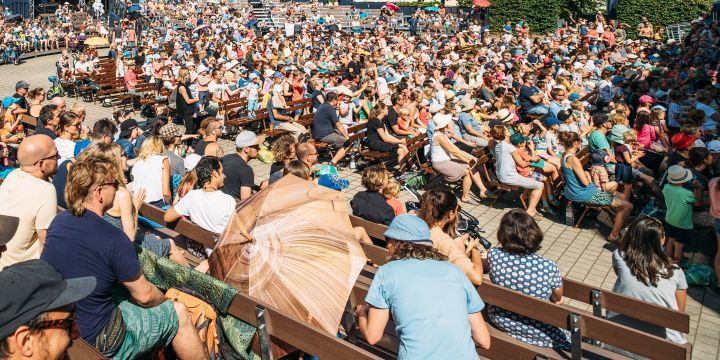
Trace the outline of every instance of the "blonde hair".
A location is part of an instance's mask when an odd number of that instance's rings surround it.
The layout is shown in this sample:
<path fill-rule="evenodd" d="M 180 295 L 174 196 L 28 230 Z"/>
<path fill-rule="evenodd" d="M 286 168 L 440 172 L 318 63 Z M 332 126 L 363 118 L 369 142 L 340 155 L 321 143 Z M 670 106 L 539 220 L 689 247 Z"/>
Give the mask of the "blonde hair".
<path fill-rule="evenodd" d="M 77 115 L 77 116 L 81 116 L 86 115 L 86 111 L 85 106 L 78 102 L 74 102 L 69 109 L 69 111 Z"/>
<path fill-rule="evenodd" d="M 401 191 L 401 187 L 399 182 L 398 181 L 394 179 L 390 179 L 382 190 L 382 194 L 387 197 L 397 197 Z"/>
<path fill-rule="evenodd" d="M 612 119 L 613 123 L 616 124 L 628 125 L 629 123 L 627 116 L 623 113 L 615 113 Z"/>
<path fill-rule="evenodd" d="M 69 211 L 76 216 L 80 216 L 84 214 L 86 209 L 85 204 L 91 192 L 97 188 L 100 184 L 117 181 L 117 166 L 112 159 L 104 156 L 87 156 L 80 160 L 76 161 L 69 170 L 65 192 L 65 200 Z"/>
<path fill-rule="evenodd" d="M 637 132 L 634 130 L 628 130 L 630 131 L 626 131 L 623 135 L 624 142 L 627 144 L 632 144 L 637 143 Z"/>
<path fill-rule="evenodd" d="M 189 77 L 189 70 L 185 67 L 183 67 L 179 69 L 178 73 L 177 82 L 182 84 L 186 83 Z"/>
<path fill-rule="evenodd" d="M 112 160 L 116 166 L 116 171 L 118 175 L 117 180 L 124 186 L 127 182 L 124 175 L 124 170 L 122 164 L 122 159 L 123 151 L 121 146 L 115 143 L 106 144 L 97 141 L 85 149 L 79 154 L 77 161 L 81 161 L 90 157 L 106 157 Z"/>
<path fill-rule="evenodd" d="M 140 149 L 138 156 L 139 159 L 144 160 L 148 159 L 151 155 L 159 155 L 163 153 L 165 148 L 163 143 L 159 136 L 151 136 L 144 141 Z"/>

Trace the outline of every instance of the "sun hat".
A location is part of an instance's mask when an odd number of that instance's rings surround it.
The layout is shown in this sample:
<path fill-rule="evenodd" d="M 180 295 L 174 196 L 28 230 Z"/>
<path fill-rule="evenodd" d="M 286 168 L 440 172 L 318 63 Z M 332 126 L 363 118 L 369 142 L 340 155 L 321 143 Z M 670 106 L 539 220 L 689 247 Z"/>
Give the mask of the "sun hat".
<path fill-rule="evenodd" d="M 198 154 L 192 153 L 194 154 L 188 154 L 184 159 L 184 160 L 183 164 L 186 171 L 192 171 L 197 165 L 202 158 L 202 156 Z"/>
<path fill-rule="evenodd" d="M 515 133 L 510 136 L 510 141 L 512 145 L 516 145 L 529 141 L 529 138 L 519 133 Z"/>
<path fill-rule="evenodd" d="M 464 112 L 472 110 L 475 106 L 477 102 L 477 101 L 473 99 L 468 96 L 462 97 L 459 103 L 460 107 L 460 111 Z"/>
<path fill-rule="evenodd" d="M 432 120 L 435 124 L 435 128 L 440 129 L 444 128 L 450 123 L 452 119 L 452 115 L 448 114 L 438 113 L 434 115 Z"/>
<path fill-rule="evenodd" d="M 513 114 L 507 109 L 501 109 L 497 112 L 496 116 L 496 120 L 498 120 L 502 122 L 502 123 L 506 123 L 511 122 L 513 118 Z"/>
<path fill-rule="evenodd" d="M 445 107 L 441 104 L 436 102 L 431 105 L 430 105 L 428 109 L 431 114 L 435 114 L 444 108 Z"/>
<path fill-rule="evenodd" d="M 651 110 L 656 111 L 658 111 L 667 112 L 667 108 L 661 105 L 656 105 L 652 107 Z"/>
<path fill-rule="evenodd" d="M 43 260 L 36 259 L 10 265 L 0 272 L 0 288 L 13 291 L 6 291 L 0 299 L 0 339 L 4 339 L 16 331 L 18 327 L 28 323 L 42 313 L 63 307 L 74 303 L 88 296 L 95 290 L 97 280 L 93 277 L 83 277 L 65 280 L 55 268 Z"/>
<path fill-rule="evenodd" d="M 160 137 L 164 139 L 168 139 L 176 137 L 180 137 L 184 134 L 183 133 L 179 126 L 178 126 L 173 123 L 168 123 L 160 128 L 159 133 Z"/>
<path fill-rule="evenodd" d="M 239 133 L 236 137 L 235 144 L 237 149 L 241 149 L 252 146 L 262 144 L 265 140 L 266 135 L 257 136 L 254 132 L 245 130 Z"/>
<path fill-rule="evenodd" d="M 683 167 L 679 165 L 673 165 L 668 169 L 667 174 L 667 179 L 669 183 L 674 184 L 682 184 L 692 180 L 693 176 L 692 171 Z"/>
<path fill-rule="evenodd" d="M 674 149 L 679 150 L 684 150 L 689 148 L 694 142 L 696 138 L 694 136 L 681 131 L 673 136 L 671 139 L 671 144 Z"/>
<path fill-rule="evenodd" d="M 387 230 L 383 233 L 385 237 L 393 240 L 428 246 L 433 246 L 433 242 L 430 239 L 430 231 L 426 222 L 420 218 L 416 216 L 408 214 L 402 214 L 395 217 L 389 225 Z"/>

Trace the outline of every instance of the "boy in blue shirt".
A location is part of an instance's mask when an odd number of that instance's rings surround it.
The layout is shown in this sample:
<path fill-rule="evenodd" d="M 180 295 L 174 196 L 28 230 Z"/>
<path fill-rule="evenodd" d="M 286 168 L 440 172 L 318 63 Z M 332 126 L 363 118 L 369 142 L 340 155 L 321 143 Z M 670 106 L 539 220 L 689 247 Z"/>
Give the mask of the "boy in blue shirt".
<path fill-rule="evenodd" d="M 369 305 L 359 305 L 356 311 L 360 331 L 370 344 L 380 342 L 391 311 L 400 341 L 398 359 L 479 359 L 474 343 L 487 350 L 490 346 L 490 335 L 481 313 L 484 305 L 473 285 L 459 268 L 447 261 L 446 257 L 434 250 L 428 226 L 422 219 L 413 215 L 403 214 L 394 218 L 385 234 L 391 261 L 378 269 L 365 299 Z"/>

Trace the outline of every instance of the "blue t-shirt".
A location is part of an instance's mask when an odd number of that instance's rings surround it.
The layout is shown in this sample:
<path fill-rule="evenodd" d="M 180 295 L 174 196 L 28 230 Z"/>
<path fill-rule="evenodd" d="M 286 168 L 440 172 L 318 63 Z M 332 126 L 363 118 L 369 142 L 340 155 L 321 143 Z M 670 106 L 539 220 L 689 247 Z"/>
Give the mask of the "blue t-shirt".
<path fill-rule="evenodd" d="M 469 124 L 476 132 L 481 133 L 481 126 L 468 112 L 462 112 L 458 114 L 458 119 L 461 124 L 460 129 L 462 135 L 468 134 L 466 128 Z"/>
<path fill-rule="evenodd" d="M 127 139 L 123 138 L 118 138 L 115 142 L 122 147 L 123 151 L 126 156 L 127 159 L 134 159 L 136 156 L 134 148 L 132 142 Z"/>
<path fill-rule="evenodd" d="M 85 139 L 75 144 L 74 153 L 74 158 L 77 158 L 80 153 L 91 144 L 91 140 L 89 139 Z"/>
<path fill-rule="evenodd" d="M 313 124 L 314 128 L 314 137 L 317 139 L 321 139 L 335 131 L 335 125 L 339 120 L 336 109 L 328 103 L 323 103 L 318 109 L 315 113 L 314 118 Z"/>
<path fill-rule="evenodd" d="M 107 323 L 112 312 L 116 306 L 113 301 L 113 287 L 136 276 L 141 270 L 133 244 L 125 233 L 91 211 L 87 211 L 81 216 L 75 216 L 68 210 L 55 217 L 47 231 L 47 240 L 40 258 L 53 265 L 64 278 L 73 278 L 93 276 L 98 280 L 95 290 L 86 298 L 76 303 L 76 318 L 82 338 L 93 345 L 99 332 Z"/>
<path fill-rule="evenodd" d="M 380 267 L 375 276 L 365 299 L 367 303 L 377 308 L 388 309 L 392 312 L 400 342 L 398 359 L 478 359 L 467 315 L 479 312 L 485 307 L 473 285 L 459 268 L 446 261 L 408 259 L 392 261 Z"/>

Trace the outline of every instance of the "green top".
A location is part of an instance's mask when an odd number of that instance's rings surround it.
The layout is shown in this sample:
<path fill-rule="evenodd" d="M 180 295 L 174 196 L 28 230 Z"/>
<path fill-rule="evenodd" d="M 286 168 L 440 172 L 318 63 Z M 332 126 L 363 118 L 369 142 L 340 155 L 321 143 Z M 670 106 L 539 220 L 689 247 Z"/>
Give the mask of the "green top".
<path fill-rule="evenodd" d="M 605 135 L 597 130 L 593 130 L 589 136 L 588 143 L 591 151 L 603 150 L 604 149 L 608 151 L 608 155 L 613 155 L 613 151 Z"/>
<path fill-rule="evenodd" d="M 693 229 L 693 210 L 692 205 L 696 200 L 693 192 L 682 187 L 671 184 L 666 184 L 662 191 L 667 209 L 665 219 L 667 223 L 678 228 L 685 229 Z"/>
<path fill-rule="evenodd" d="M 360 107 L 359 114 L 358 113 L 359 117 L 360 120 L 364 120 L 368 118 L 369 116 L 370 115 L 366 113 L 363 107 Z M 374 105 L 374 101 L 370 100 L 367 101 L 368 105 L 368 109 L 372 109 Z"/>

